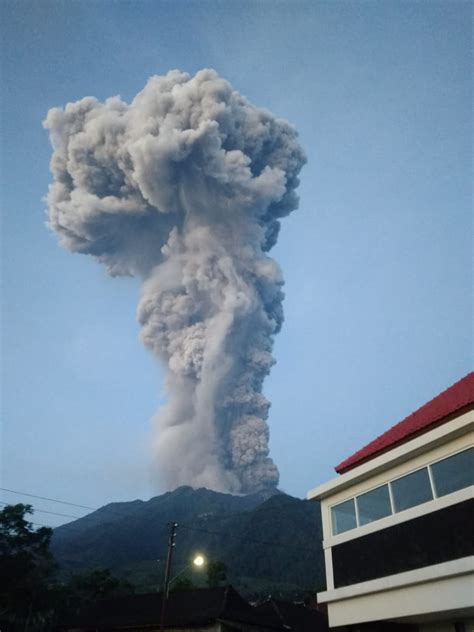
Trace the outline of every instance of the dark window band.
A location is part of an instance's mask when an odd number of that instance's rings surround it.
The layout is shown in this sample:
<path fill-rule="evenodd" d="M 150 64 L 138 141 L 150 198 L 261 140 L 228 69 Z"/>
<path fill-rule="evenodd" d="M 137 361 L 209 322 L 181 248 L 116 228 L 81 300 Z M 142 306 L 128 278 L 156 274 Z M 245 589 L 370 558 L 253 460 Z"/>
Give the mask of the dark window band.
<path fill-rule="evenodd" d="M 468 556 L 474 554 L 474 539 L 472 535 L 472 526 L 474 522 L 474 500 L 470 500 L 439 510 L 332 547 L 332 554 L 335 588 L 340 587 L 411 570 Z"/>

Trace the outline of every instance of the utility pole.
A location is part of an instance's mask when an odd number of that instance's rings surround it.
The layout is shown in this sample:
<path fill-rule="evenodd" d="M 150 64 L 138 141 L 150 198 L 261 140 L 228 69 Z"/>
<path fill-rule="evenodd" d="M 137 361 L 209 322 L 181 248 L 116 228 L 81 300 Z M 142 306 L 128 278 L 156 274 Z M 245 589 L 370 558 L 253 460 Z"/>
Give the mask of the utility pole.
<path fill-rule="evenodd" d="M 165 618 L 169 587 L 169 582 L 171 570 L 172 559 L 178 525 L 178 523 L 174 522 L 171 525 L 168 543 L 168 547 L 165 571 L 165 575 L 162 596 L 161 618 L 160 625 L 160 630 L 163 631 L 165 626 Z"/>

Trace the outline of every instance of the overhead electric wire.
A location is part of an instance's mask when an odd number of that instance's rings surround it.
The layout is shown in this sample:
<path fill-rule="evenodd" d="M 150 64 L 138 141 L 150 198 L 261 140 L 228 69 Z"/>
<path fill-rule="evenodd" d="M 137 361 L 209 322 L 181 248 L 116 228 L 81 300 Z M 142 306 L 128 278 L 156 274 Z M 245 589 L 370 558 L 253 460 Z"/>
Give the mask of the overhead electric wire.
<path fill-rule="evenodd" d="M 290 501 L 279 507 L 278 506 L 274 507 L 260 508 L 257 505 L 255 508 L 237 512 L 225 513 L 221 515 L 213 516 L 209 516 L 209 520 L 224 520 L 232 517 L 250 515 L 255 511 L 259 513 L 263 513 L 275 511 L 283 511 L 293 503 Z"/>
<path fill-rule="evenodd" d="M 52 529 L 53 527 L 46 525 L 34 522 L 29 523 L 33 525 L 39 527 Z M 258 579 L 269 579 L 268 576 L 264 575 L 259 575 L 255 577 Z M 239 575 L 235 576 L 232 576 L 238 579 L 247 579 L 247 576 Z M 303 547 L 296 547 L 302 550 L 313 551 L 313 549 L 303 549 Z M 157 560 L 158 562 L 161 560 Z"/>
<path fill-rule="evenodd" d="M 68 514 L 64 514 L 60 513 L 37 508 L 38 507 L 33 507 L 34 512 L 37 512 L 49 514 L 62 517 L 72 518 L 79 519 L 86 516 L 77 516 Z M 12 503 L 7 503 L 3 501 L 0 501 L 0 504 L 5 505 L 9 505 Z"/>
<path fill-rule="evenodd" d="M 98 511 L 100 510 L 109 512 L 114 514 L 118 516 L 127 517 L 131 514 L 124 513 L 116 510 L 107 506 L 99 507 L 93 507 L 62 500 L 19 491 L 0 487 L 0 491 L 3 491 L 15 494 L 48 501 L 89 510 L 92 511 Z M 89 514 L 80 517 L 76 516 L 72 516 L 77 519 L 88 517 Z"/>
<path fill-rule="evenodd" d="M 211 535 L 223 536 L 241 540 L 251 543 L 272 546 L 276 546 L 295 549 L 303 550 L 316 553 L 319 552 L 315 549 L 293 545 L 288 543 L 284 543 L 265 541 L 249 538 L 245 535 L 235 535 L 227 532 L 211 531 L 207 530 L 197 527 L 191 527 L 183 523 L 179 523 L 179 527 L 187 530 L 201 532 Z"/>
<path fill-rule="evenodd" d="M 303 550 L 316 553 L 318 550 L 307 547 L 302 547 L 298 545 L 294 545 L 287 543 L 281 543 L 273 541 L 267 541 L 249 538 L 245 535 L 238 535 L 222 531 L 211 531 L 198 527 L 193 527 L 181 522 L 177 524 L 179 527 L 189 531 L 199 532 L 220 537 L 228 537 L 239 540 L 243 540 L 246 542 L 268 546 L 275 546 Z M 60 526 L 66 526 L 70 529 L 81 529 L 69 523 Z M 54 515 L 62 516 L 65 514 L 61 514 L 52 512 L 44 512 Z M 160 522 L 159 524 L 168 526 L 169 523 Z M 32 522 L 31 524 L 35 524 L 39 526 L 43 526 L 47 527 L 49 525 L 40 525 Z M 59 527 L 48 527 L 54 529 Z M 36 511 L 42 511 L 40 510 L 34 509 Z"/>
<path fill-rule="evenodd" d="M 122 515 L 127 518 L 130 514 L 126 514 L 106 506 L 100 507 L 95 507 L 83 505 L 67 501 L 57 499 L 9 489 L 0 487 L 0 491 L 5 491 L 11 493 L 53 502 L 90 510 L 95 511 L 101 510 L 108 511 L 117 515 Z M 245 511 L 225 513 L 224 515 L 210 516 L 209 519 L 216 520 L 223 520 L 237 516 L 248 515 L 254 510 L 249 509 Z M 282 510 L 282 507 L 270 507 L 259 510 L 258 506 L 254 509 L 261 513 L 266 512 Z M 291 501 L 284 504 L 286 505 L 290 505 Z M 142 501 L 146 503 L 150 501 Z"/>
<path fill-rule="evenodd" d="M 53 529 L 55 528 L 48 525 L 45 525 L 40 523 L 32 522 L 28 521 L 31 525 L 43 528 Z"/>
<path fill-rule="evenodd" d="M 223 538 L 232 538 L 240 541 L 246 543 L 256 544 L 261 546 L 278 547 L 314 553 L 320 553 L 317 549 L 287 543 L 283 543 L 272 541 L 267 541 L 250 538 L 244 535 L 238 535 L 222 531 L 212 531 L 205 529 L 188 525 L 180 522 L 179 527 L 189 531 L 199 532 Z M 0 490 L 30 497 L 82 508 L 96 511 L 100 508 L 95 508 L 70 502 L 12 490 L 0 488 Z M 52 526 L 30 521 L 28 521 L 32 526 L 54 530 L 60 527 L 65 526 L 69 530 L 83 531 L 80 526 L 69 523 L 65 523 L 64 525 Z M 80 517 L 53 512 L 45 510 L 37 509 L 33 506 L 34 511 L 45 513 L 62 517 L 67 517 L 76 519 L 80 519 Z M 244 512 L 237 512 L 229 514 L 225 516 L 217 516 L 214 518 L 225 518 L 240 515 L 250 514 L 253 510 L 249 510 Z M 262 512 L 275 510 L 280 508 L 275 507 L 259 510 Z M 116 515 L 120 515 L 123 517 L 131 517 L 130 514 L 119 513 L 115 511 Z M 268 579 L 266 575 L 258 576 L 261 579 Z M 162 522 L 158 524 L 169 526 L 169 523 Z M 0 504 L 6 505 L 7 503 L 0 501 Z M 87 515 L 81 518 L 87 518 Z"/>
<path fill-rule="evenodd" d="M 249 538 L 245 535 L 238 535 L 227 532 L 219 531 L 211 531 L 196 527 L 192 527 L 183 523 L 179 523 L 179 527 L 189 531 L 201 532 L 210 535 L 221 537 L 231 538 L 254 544 L 276 547 L 289 548 L 312 553 L 318 553 L 317 549 L 284 543 L 254 539 L 255 538 Z M 27 521 L 36 526 L 50 528 L 54 529 L 59 528 L 34 522 Z M 58 526 L 68 526 L 69 529 L 78 528 L 68 524 Z"/>
<path fill-rule="evenodd" d="M 0 491 L 3 491 L 29 497 L 36 498 L 48 501 L 55 502 L 63 504 L 77 507 L 90 510 L 96 510 L 98 509 L 93 507 L 70 502 L 56 499 L 18 491 L 0 487 Z"/>
<path fill-rule="evenodd" d="M 197 527 L 193 527 L 179 521 L 179 527 L 191 531 L 200 532 L 221 537 L 228 537 L 256 544 L 296 549 L 311 552 L 318 552 L 316 549 L 285 543 L 274 542 L 252 539 L 245 536 L 235 535 L 231 533 L 222 531 L 211 531 Z M 132 517 L 131 514 L 122 513 L 106 507 L 96 508 L 66 501 L 13 490 L 0 487 L 0 491 L 4 491 L 25 496 L 49 501 L 96 511 L 99 509 L 107 510 L 123 517 Z M 228 518 L 238 515 L 250 514 L 252 510 L 244 512 L 229 513 L 225 517 Z M 79 519 L 82 517 L 72 516 L 68 516 L 53 512 L 44 512 L 55 515 Z M 75 529 L 73 525 L 67 523 L 64 525 L 59 525 L 56 527 L 48 527 L 55 529 L 66 525 L 68 529 Z M 158 522 L 157 524 L 169 526 L 169 522 Z M 32 522 L 30 523 L 39 526 L 47 527 L 47 526 Z M 277 509 L 275 508 L 267 508 L 268 509 L 260 512 Z M 224 518 L 223 515 L 218 518 Z M 86 515 L 81 518 L 86 518 Z"/>

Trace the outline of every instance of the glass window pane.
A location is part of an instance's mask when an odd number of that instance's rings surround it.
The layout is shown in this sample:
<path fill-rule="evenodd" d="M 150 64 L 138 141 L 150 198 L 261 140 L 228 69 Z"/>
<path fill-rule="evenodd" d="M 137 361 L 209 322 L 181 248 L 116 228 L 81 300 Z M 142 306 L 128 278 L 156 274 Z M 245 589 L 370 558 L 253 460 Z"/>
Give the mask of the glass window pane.
<path fill-rule="evenodd" d="M 393 481 L 391 484 L 394 503 L 394 510 L 398 512 L 431 500 L 433 497 L 427 467 Z"/>
<path fill-rule="evenodd" d="M 357 502 L 359 521 L 359 526 L 366 524 L 378 519 L 382 518 L 391 514 L 391 507 L 388 486 L 384 485 L 361 495 L 357 497 Z"/>
<path fill-rule="evenodd" d="M 356 521 L 355 508 L 354 499 L 350 499 L 331 508 L 333 535 L 338 534 L 354 528 L 357 526 Z"/>
<path fill-rule="evenodd" d="M 469 449 L 435 463 L 431 467 L 437 495 L 442 496 L 474 484 L 474 448 Z"/>

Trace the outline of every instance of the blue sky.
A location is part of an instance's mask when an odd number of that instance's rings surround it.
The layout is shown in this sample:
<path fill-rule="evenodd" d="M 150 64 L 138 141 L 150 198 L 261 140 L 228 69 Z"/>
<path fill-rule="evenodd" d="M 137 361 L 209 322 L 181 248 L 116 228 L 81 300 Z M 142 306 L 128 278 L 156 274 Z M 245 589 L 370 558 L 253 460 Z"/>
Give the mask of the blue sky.
<path fill-rule="evenodd" d="M 309 160 L 301 173 L 300 208 L 285 220 L 274 254 L 286 277 L 285 323 L 274 348 L 277 362 L 264 388 L 270 401 L 271 454 L 280 468 L 282 489 L 298 497 L 333 475 L 333 466 L 469 371 L 472 359 L 471 248 L 471 7 L 469 2 L 340 1 L 164 2 L 157 1 L 39 2 L 5 0 L 1 3 L 2 127 L 2 441 L 1 486 L 93 506 L 114 500 L 147 498 L 160 491 L 150 481 L 150 419 L 163 398 L 163 372 L 139 342 L 135 313 L 139 287 L 135 279 L 112 279 L 91 259 L 62 251 L 45 226 L 45 204 L 51 149 L 41 123 L 48 109 L 91 94 L 101 99 L 117 94 L 130 101 L 150 76 L 176 68 L 191 72 L 212 66 L 255 104 L 266 107 L 296 125 Z M 4 492 L 3 501 L 20 500 L 19 496 Z M 62 520 L 50 515 L 48 525 Z"/>

